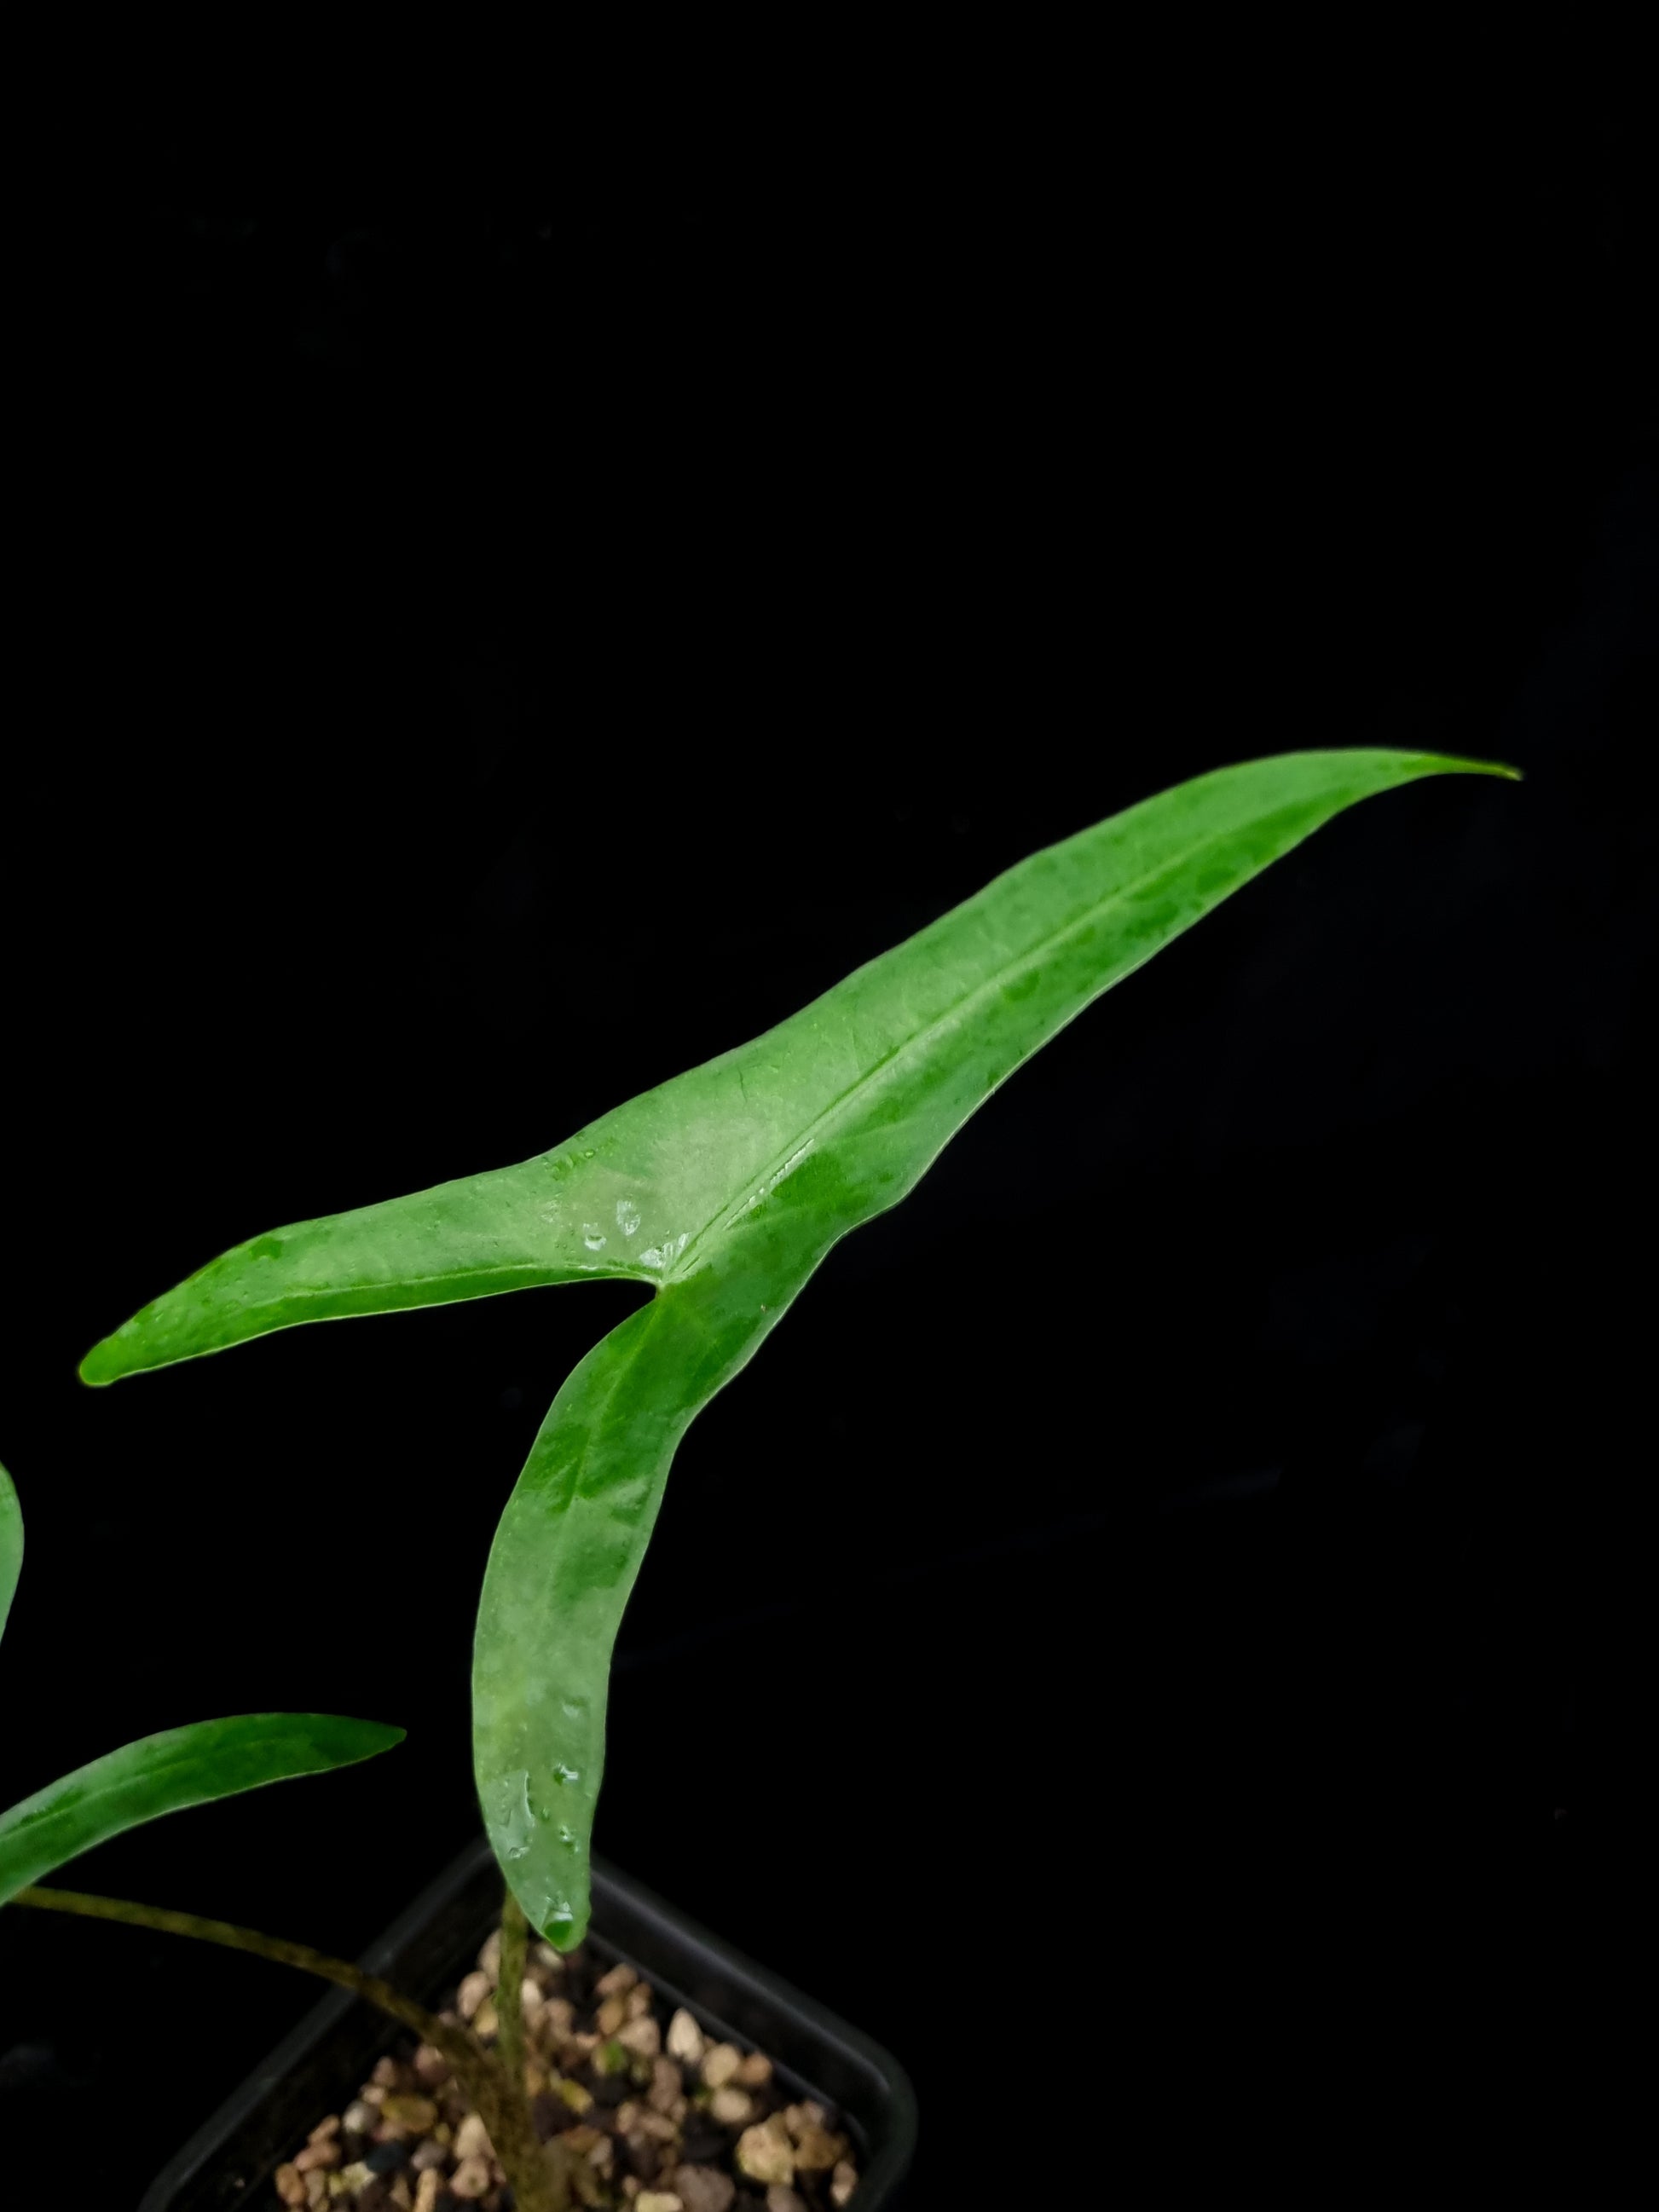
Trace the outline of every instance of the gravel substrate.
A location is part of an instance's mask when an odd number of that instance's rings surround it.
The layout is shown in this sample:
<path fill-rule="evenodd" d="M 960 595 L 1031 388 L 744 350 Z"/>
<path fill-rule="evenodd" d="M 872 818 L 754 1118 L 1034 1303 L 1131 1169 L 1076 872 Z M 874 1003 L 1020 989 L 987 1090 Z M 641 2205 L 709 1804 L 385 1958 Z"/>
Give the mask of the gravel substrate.
<path fill-rule="evenodd" d="M 583 1946 L 565 1957 L 540 1943 L 532 1947 L 523 1989 L 527 2088 L 541 2139 L 559 2134 L 577 2156 L 575 2191 L 584 2206 L 641 2212 L 836 2212 L 854 2201 L 859 2173 L 836 2114 L 816 2103 L 791 2101 L 764 2054 L 708 2040 L 689 2012 L 670 2008 L 626 1964 L 605 1968 Z M 276 2172 L 275 2205 L 354 2208 L 362 2212 L 510 2212 L 514 2197 L 481 2123 L 439 2051 L 410 2038 L 397 2054 L 383 2057 L 344 2111 L 325 2116 Z M 490 1936 L 442 2016 L 465 2022 L 493 2048 L 500 1934 Z"/>

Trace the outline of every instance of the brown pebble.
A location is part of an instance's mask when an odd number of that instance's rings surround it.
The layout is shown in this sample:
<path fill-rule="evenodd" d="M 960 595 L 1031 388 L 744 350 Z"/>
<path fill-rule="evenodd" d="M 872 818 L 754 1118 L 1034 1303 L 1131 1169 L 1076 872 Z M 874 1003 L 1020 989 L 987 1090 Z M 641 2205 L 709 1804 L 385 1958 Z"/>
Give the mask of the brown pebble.
<path fill-rule="evenodd" d="M 313 2144 L 328 2140 L 340 2131 L 342 2123 L 339 2115 L 331 2115 L 326 2118 L 309 2132 L 307 2142 Z"/>
<path fill-rule="evenodd" d="M 680 2197 L 684 2212 L 730 2212 L 735 2196 L 735 2185 L 731 2177 L 712 2167 L 696 2165 L 680 2165 L 671 2178 L 675 2193 Z"/>
<path fill-rule="evenodd" d="M 438 2120 L 438 2106 L 429 2096 L 409 2094 L 387 2094 L 381 2106 L 382 2120 L 392 2128 L 410 2135 L 425 2135 L 431 2132 Z"/>
<path fill-rule="evenodd" d="M 733 2086 L 726 2086 L 714 2091 L 708 2107 L 712 2115 L 721 2125 L 737 2127 L 745 2126 L 754 2116 L 753 2100 L 746 2092 Z"/>
<path fill-rule="evenodd" d="M 683 2095 L 683 2083 L 679 2068 L 672 2059 L 659 2057 L 653 2063 L 647 2100 L 653 2110 L 662 2114 L 671 2113 L 676 2102 Z"/>
<path fill-rule="evenodd" d="M 659 2054 L 661 2044 L 660 2030 L 655 2019 L 648 2014 L 629 2020 L 617 2032 L 617 2039 L 624 2049 L 641 2056 L 653 2059 Z"/>
<path fill-rule="evenodd" d="M 781 2184 L 769 2185 L 765 2203 L 767 2212 L 809 2212 L 805 2200 L 792 2188 Z"/>
<path fill-rule="evenodd" d="M 694 2067 L 701 2062 L 705 2051 L 705 2039 L 696 2021 L 689 2012 L 682 2008 L 676 2010 L 671 2020 L 667 2037 L 667 2050 L 673 2057 Z"/>
<path fill-rule="evenodd" d="M 782 2116 L 791 2138 L 798 2139 L 807 2127 L 823 2129 L 827 2123 L 827 2115 L 823 2106 L 811 2100 L 787 2106 Z"/>
<path fill-rule="evenodd" d="M 831 2203 L 838 2212 L 849 2203 L 858 2185 L 857 2169 L 850 2160 L 842 2159 L 835 2167 L 830 2190 Z"/>
<path fill-rule="evenodd" d="M 428 2168 L 421 2174 L 414 2202 L 413 2212 L 434 2212 L 441 2186 L 441 2178 L 434 2169 Z"/>
<path fill-rule="evenodd" d="M 847 2144 L 844 2137 L 830 2136 L 823 2128 L 808 2124 L 795 2137 L 795 2159 L 797 2168 L 803 2172 L 830 2172 L 845 2153 Z"/>
<path fill-rule="evenodd" d="M 732 2081 L 741 2064 L 743 2055 L 733 2045 L 718 2042 L 708 2050 L 702 2062 L 702 2080 L 710 2089 L 718 2089 Z"/>
<path fill-rule="evenodd" d="M 293 2163 L 285 2163 L 278 2166 L 274 2178 L 276 2191 L 284 2204 L 296 2208 L 305 2204 L 307 2193 L 303 2179 Z"/>
<path fill-rule="evenodd" d="M 473 2156 L 463 2160 L 449 2178 L 448 2189 L 453 2195 L 465 2201 L 479 2199 L 488 2194 L 492 2184 L 489 2162 L 483 2157 Z"/>
<path fill-rule="evenodd" d="M 325 2170 L 338 2166 L 341 2161 L 341 2152 L 338 2144 L 330 2140 L 310 2142 L 296 2155 L 293 2161 L 295 2170 L 303 2175 L 315 2170 Z"/>
<path fill-rule="evenodd" d="M 637 2125 L 620 2132 L 619 2138 L 624 2148 L 628 2171 L 640 2184 L 651 2184 L 657 2179 L 663 2163 L 662 2147 L 648 2134 Z"/>
<path fill-rule="evenodd" d="M 757 2088 L 767 2085 L 772 2079 L 773 2065 L 769 2057 L 759 2051 L 744 2057 L 734 2078 L 739 2086 L 750 2088 Z"/>
<path fill-rule="evenodd" d="M 793 2183 L 795 2168 L 794 2148 L 781 2118 L 775 2114 L 766 2122 L 747 2128 L 740 2137 L 736 2150 L 736 2161 L 739 2169 L 748 2179 L 763 2183 Z"/>
<path fill-rule="evenodd" d="M 594 1983 L 594 1995 L 603 1999 L 614 1996 L 622 1996 L 633 1989 L 639 1981 L 639 1976 L 632 1966 L 618 1962 Z"/>
<path fill-rule="evenodd" d="M 416 2049 L 412 2063 L 416 2079 L 422 2088 L 429 2090 L 441 2087 L 450 2079 L 453 2069 L 441 2051 L 431 2045 L 423 2043 Z"/>
<path fill-rule="evenodd" d="M 395 2058 L 385 2055 L 376 2062 L 370 2077 L 371 2084 L 386 2090 L 395 2090 L 403 2085 L 404 2076 L 403 2069 Z"/>
<path fill-rule="evenodd" d="M 460 1984 L 457 1998 L 457 2007 L 463 2019 L 471 2021 L 489 1996 L 494 1985 L 492 1978 L 481 1970 L 468 1974 Z"/>
<path fill-rule="evenodd" d="M 477 1963 L 478 1970 L 485 1973 L 492 1984 L 498 1979 L 501 1944 L 501 1932 L 499 1928 L 490 1933 L 477 1954 Z"/>

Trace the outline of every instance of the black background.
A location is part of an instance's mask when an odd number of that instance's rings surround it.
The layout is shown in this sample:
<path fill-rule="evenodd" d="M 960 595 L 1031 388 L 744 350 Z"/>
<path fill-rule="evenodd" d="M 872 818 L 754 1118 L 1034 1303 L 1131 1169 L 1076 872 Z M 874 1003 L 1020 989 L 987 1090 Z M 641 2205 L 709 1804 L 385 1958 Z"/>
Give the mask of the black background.
<path fill-rule="evenodd" d="M 898 2052 L 923 2100 L 921 2203 L 988 2203 L 1060 2169 L 1155 2158 L 1173 2202 L 1200 2166 L 1281 2173 L 1450 2120 L 1484 2160 L 1554 2128 L 1593 2143 L 1630 2095 L 1625 1872 L 1644 1721 L 1634 1695 L 1653 1227 L 1637 1010 L 1653 951 L 1656 475 L 1649 179 L 1621 103 L 1559 93 L 1532 109 L 1418 106 L 1262 128 L 1173 113 L 1144 137 L 970 134 L 948 151 L 584 169 L 537 150 L 287 137 L 235 120 L 115 141 L 52 215 L 28 343 L 27 611 L 4 787 L 9 1298 L 0 1446 L 24 1499 L 31 1548 L 4 1652 L 1 1802 L 126 1738 L 215 1713 L 290 1706 L 397 1720 L 409 1741 L 370 1766 L 182 1816 L 98 1851 L 63 1878 L 357 1951 L 472 1831 L 465 1688 L 474 1598 L 496 1515 L 558 1381 L 639 1293 L 606 1284 L 300 1331 L 94 1394 L 77 1358 L 142 1302 L 246 1235 L 536 1153 L 627 1096 L 753 1035 L 1039 846 L 1200 769 L 1297 746 L 1399 743 L 1516 763 L 1526 781 L 1432 781 L 1345 817 L 1133 977 L 1018 1076 L 902 1208 L 846 1243 L 684 1447 L 619 1648 L 599 1847 Z M 0 2106 L 9 2145 L 71 2143 L 82 2201 L 122 2204 L 314 1997 L 276 1968 L 14 1911 L 0 1918 Z"/>

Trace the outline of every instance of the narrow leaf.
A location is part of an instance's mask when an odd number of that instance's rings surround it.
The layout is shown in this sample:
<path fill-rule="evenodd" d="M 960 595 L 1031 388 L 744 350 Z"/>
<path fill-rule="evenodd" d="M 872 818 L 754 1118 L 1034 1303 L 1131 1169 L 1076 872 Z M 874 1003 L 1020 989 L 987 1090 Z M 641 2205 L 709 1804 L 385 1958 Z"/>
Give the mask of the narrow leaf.
<path fill-rule="evenodd" d="M 0 1637 L 3 1637 L 21 1571 L 24 1546 L 24 1534 L 21 1508 L 11 1478 L 3 1465 L 0 1465 Z"/>
<path fill-rule="evenodd" d="M 278 1713 L 235 1717 L 192 1724 L 140 1739 L 87 1764 L 0 1814 L 0 1904 L 82 1853 L 119 1833 L 164 1814 L 284 1779 L 354 1764 L 390 1748 L 404 1738 L 401 1729 L 332 1716 Z"/>
<path fill-rule="evenodd" d="M 499 1527 L 487 1571 L 475 1647 L 475 1763 L 487 1823 L 513 1887 L 532 1922 L 564 1945 L 579 1940 L 587 1920 L 587 1845 L 600 1774 L 609 1656 L 679 1437 L 695 1414 L 744 1364 L 836 1240 L 905 1196 L 953 1133 L 1021 1063 L 1108 989 L 1346 806 L 1393 787 L 1443 773 L 1515 774 L 1493 764 L 1375 749 L 1291 754 L 1219 770 L 1167 791 L 1015 866 L 975 896 L 764 1035 L 628 1102 L 538 1160 L 253 1240 L 160 1299 L 88 1354 L 82 1373 L 100 1382 L 306 1320 L 471 1297 L 525 1284 L 612 1273 L 653 1282 L 658 1296 L 599 1344 L 560 1389 Z M 1029 1170 L 1039 1183 L 1053 1164 L 1037 1158 Z"/>

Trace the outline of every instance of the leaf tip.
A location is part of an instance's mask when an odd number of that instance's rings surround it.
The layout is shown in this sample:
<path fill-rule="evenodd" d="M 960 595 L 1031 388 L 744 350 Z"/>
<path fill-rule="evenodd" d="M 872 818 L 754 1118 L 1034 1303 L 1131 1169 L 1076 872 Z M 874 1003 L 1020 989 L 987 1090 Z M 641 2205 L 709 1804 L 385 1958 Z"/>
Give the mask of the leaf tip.
<path fill-rule="evenodd" d="M 1425 754 L 1419 757 L 1429 766 L 1429 772 L 1477 774 L 1518 782 L 1524 780 L 1522 770 L 1509 763 L 1459 757 Z"/>
<path fill-rule="evenodd" d="M 538 1931 L 560 1954 L 568 1954 L 578 1948 L 587 1933 L 589 1914 L 584 1908 L 580 1912 L 568 1911 L 550 1915 Z"/>
<path fill-rule="evenodd" d="M 129 1322 L 122 1328 L 99 1340 L 84 1354 L 78 1365 L 77 1375 L 83 1383 L 94 1388 L 102 1388 L 131 1372 L 133 1364 L 124 1350 L 122 1340 L 132 1328 Z"/>
<path fill-rule="evenodd" d="M 380 1755 L 404 1741 L 408 1731 L 395 1724 L 325 1715 L 330 1752 L 343 1763 L 354 1763 Z"/>

